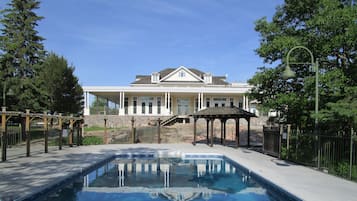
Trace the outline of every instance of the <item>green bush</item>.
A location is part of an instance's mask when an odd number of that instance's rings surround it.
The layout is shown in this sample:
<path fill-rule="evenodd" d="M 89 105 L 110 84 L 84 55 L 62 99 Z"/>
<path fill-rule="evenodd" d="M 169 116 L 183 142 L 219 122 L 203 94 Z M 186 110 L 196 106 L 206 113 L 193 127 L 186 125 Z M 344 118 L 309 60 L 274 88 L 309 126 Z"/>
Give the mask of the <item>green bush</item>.
<path fill-rule="evenodd" d="M 344 161 L 342 162 L 337 163 L 336 167 L 335 165 L 334 173 L 338 176 L 347 178 L 349 175 L 349 163 L 348 163 Z"/>
<path fill-rule="evenodd" d="M 103 139 L 102 137 L 92 136 L 86 136 L 88 137 L 84 137 L 82 143 L 83 141 L 83 145 L 96 145 L 103 144 Z"/>

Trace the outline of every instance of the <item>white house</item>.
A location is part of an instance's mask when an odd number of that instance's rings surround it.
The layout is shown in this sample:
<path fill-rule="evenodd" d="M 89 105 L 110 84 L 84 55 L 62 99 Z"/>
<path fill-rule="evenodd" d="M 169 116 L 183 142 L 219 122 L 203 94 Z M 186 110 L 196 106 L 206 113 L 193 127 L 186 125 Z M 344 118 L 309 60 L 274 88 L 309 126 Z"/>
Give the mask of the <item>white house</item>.
<path fill-rule="evenodd" d="M 154 72 L 150 75 L 137 75 L 135 81 L 128 86 L 83 86 L 85 100 L 84 115 L 90 115 L 90 107 L 89 94 L 102 97 L 114 103 L 117 107 L 119 116 L 123 116 L 128 115 L 133 116 L 170 116 L 172 115 L 185 116 L 207 107 L 223 107 L 236 106 L 251 112 L 249 102 L 246 94 L 251 87 L 246 83 L 228 83 L 225 76 L 217 76 L 192 68 L 188 68 L 181 66 L 177 68 L 167 68 L 158 72 Z"/>

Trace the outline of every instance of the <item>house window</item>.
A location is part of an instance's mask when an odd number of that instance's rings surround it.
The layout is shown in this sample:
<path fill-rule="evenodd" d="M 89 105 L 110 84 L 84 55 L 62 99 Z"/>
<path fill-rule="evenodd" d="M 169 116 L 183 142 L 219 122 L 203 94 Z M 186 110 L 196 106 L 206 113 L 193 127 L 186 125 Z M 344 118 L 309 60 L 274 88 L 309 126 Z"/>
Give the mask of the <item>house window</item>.
<path fill-rule="evenodd" d="M 206 98 L 206 107 L 209 108 L 210 106 L 210 99 L 208 98 Z"/>
<path fill-rule="evenodd" d="M 149 114 L 152 114 L 152 102 L 149 102 Z"/>
<path fill-rule="evenodd" d="M 137 112 L 137 97 L 133 97 L 133 114 L 136 114 Z"/>
<path fill-rule="evenodd" d="M 243 106 L 242 102 L 239 102 L 239 108 L 242 108 Z"/>
<path fill-rule="evenodd" d="M 179 74 L 180 79 L 181 78 L 185 77 L 186 73 L 185 75 L 185 71 L 180 71 Z"/>
<path fill-rule="evenodd" d="M 215 103 L 215 107 L 218 107 L 218 103 Z"/>
<path fill-rule="evenodd" d="M 142 102 L 142 114 L 145 114 L 145 109 L 146 105 L 145 107 L 145 102 Z"/>
<path fill-rule="evenodd" d="M 125 97 L 124 102 L 124 108 L 125 114 L 128 114 L 128 97 Z"/>
<path fill-rule="evenodd" d="M 222 107 L 225 107 L 225 103 L 222 103 Z"/>
<path fill-rule="evenodd" d="M 231 108 L 234 107 L 234 99 L 232 98 L 230 98 L 230 106 Z"/>
<path fill-rule="evenodd" d="M 157 114 L 161 114 L 161 97 L 157 97 Z"/>

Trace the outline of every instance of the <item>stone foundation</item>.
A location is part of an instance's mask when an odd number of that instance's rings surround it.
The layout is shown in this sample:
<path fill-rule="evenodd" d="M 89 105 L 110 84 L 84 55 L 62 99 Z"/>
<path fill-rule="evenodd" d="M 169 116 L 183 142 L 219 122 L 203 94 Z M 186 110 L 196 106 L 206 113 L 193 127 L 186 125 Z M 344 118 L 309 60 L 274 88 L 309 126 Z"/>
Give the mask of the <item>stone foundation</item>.
<path fill-rule="evenodd" d="M 95 126 L 104 127 L 104 118 L 108 119 L 107 120 L 107 127 L 110 128 L 114 128 L 131 127 L 131 121 L 133 117 L 135 121 L 134 124 L 135 127 L 141 127 L 156 124 L 156 123 L 158 119 L 159 118 L 164 121 L 165 120 L 169 118 L 170 118 L 170 116 L 127 116 L 109 115 L 103 116 L 105 115 L 88 115 L 84 116 L 86 126 L 90 127 Z"/>

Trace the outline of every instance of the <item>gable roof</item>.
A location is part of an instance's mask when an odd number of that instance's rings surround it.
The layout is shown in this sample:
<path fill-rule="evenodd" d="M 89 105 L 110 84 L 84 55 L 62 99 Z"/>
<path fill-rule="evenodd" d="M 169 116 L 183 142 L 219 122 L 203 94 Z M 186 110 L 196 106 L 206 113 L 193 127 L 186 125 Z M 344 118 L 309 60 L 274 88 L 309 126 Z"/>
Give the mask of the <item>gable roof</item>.
<path fill-rule="evenodd" d="M 203 80 L 202 77 L 198 75 L 190 70 L 183 66 L 181 66 L 177 68 L 172 71 L 165 76 L 161 76 L 160 82 L 161 81 L 163 81 L 168 80 L 176 74 L 181 71 L 184 71 L 190 75 L 191 75 L 192 78 L 200 82 L 204 81 Z"/>
<path fill-rule="evenodd" d="M 159 70 L 160 77 L 159 79 L 163 81 L 164 81 L 165 77 L 168 77 L 171 73 L 171 75 L 179 71 L 179 69 L 185 68 L 186 70 L 190 71 L 192 75 L 199 79 L 202 83 L 203 85 L 203 75 L 206 73 L 204 72 L 194 68 L 187 68 L 182 66 L 178 68 L 166 68 L 160 71 Z M 151 75 L 137 75 L 135 81 L 130 84 L 155 84 L 151 82 Z M 229 85 L 229 83 L 225 81 L 226 77 L 224 76 L 212 76 L 212 83 L 207 85 Z"/>

